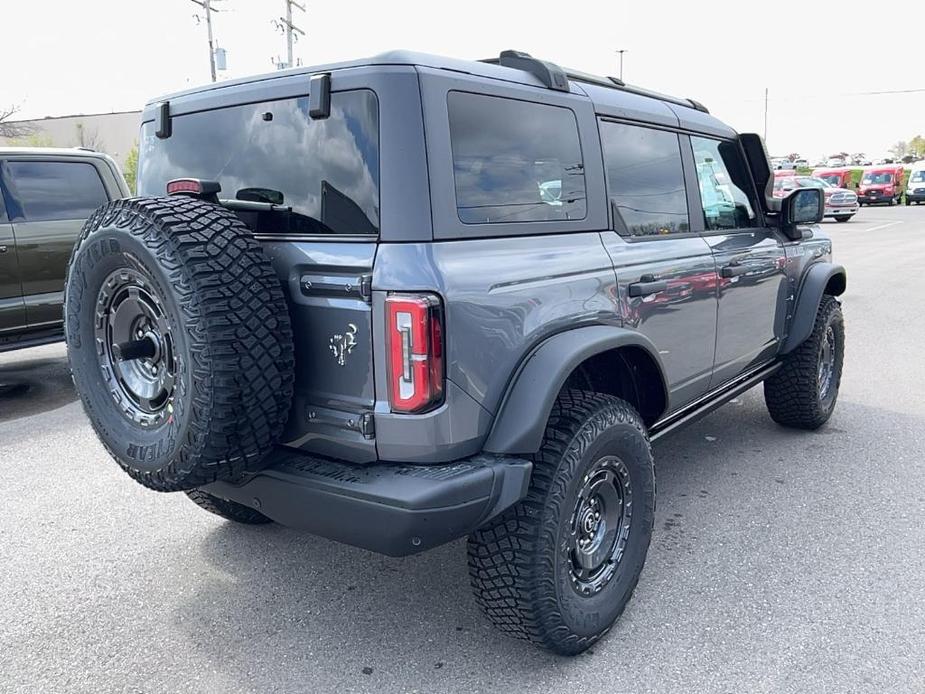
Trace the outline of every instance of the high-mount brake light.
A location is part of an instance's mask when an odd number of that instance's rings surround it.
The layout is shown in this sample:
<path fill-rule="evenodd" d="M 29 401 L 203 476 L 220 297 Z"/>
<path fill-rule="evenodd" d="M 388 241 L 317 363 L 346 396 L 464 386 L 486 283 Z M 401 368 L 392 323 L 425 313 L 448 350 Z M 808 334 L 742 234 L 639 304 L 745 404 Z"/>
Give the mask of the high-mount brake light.
<path fill-rule="evenodd" d="M 166 189 L 167 195 L 172 195 L 180 193 L 202 194 L 202 186 L 200 180 L 190 179 L 176 179 L 167 183 Z"/>
<path fill-rule="evenodd" d="M 431 294 L 392 294 L 385 299 L 388 362 L 389 400 L 393 412 L 416 413 L 431 409 L 442 401 L 444 389 L 444 355 L 442 313 L 439 297 Z"/>
<path fill-rule="evenodd" d="M 221 185 L 216 181 L 206 180 L 194 178 L 179 178 L 168 181 L 166 185 L 166 191 L 168 195 L 182 195 L 193 196 L 217 202 L 217 196 L 221 189 Z"/>

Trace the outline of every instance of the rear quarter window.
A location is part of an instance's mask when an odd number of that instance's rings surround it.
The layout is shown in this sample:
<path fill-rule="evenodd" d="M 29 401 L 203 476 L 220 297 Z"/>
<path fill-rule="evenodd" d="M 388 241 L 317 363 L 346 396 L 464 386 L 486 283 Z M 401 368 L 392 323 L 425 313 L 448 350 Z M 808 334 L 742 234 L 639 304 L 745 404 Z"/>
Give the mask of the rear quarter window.
<path fill-rule="evenodd" d="M 222 188 L 219 198 L 278 204 L 292 213 L 239 213 L 257 233 L 351 234 L 378 234 L 379 225 L 379 143 L 378 106 L 375 94 L 370 89 L 332 93 L 330 117 L 323 119 L 310 119 L 308 96 L 218 109 L 173 117 L 171 137 L 162 139 L 155 137 L 153 122 L 143 124 L 138 189 L 140 195 L 164 195 L 169 179 L 188 177 L 219 181 Z"/>
<path fill-rule="evenodd" d="M 585 219 L 587 206 L 584 168 L 575 114 L 568 108 L 499 97 L 452 91 L 447 97 L 457 212 L 460 221 L 466 224 L 484 224 Z"/>

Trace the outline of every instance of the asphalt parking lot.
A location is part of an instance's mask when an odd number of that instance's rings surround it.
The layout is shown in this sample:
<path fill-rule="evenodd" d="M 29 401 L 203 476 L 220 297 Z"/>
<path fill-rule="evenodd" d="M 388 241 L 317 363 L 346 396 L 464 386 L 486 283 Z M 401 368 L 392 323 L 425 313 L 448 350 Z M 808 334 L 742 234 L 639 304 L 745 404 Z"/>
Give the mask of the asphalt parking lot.
<path fill-rule="evenodd" d="M 925 207 L 865 208 L 848 224 L 824 223 L 835 242 L 836 258 L 848 268 L 846 365 L 839 405 L 829 425 L 816 433 L 798 433 L 775 426 L 765 410 L 759 387 L 655 447 L 659 489 L 656 531 L 646 567 L 633 602 L 607 639 L 574 660 L 557 657 L 499 635 L 483 619 L 470 596 L 463 541 L 405 560 L 390 559 L 277 527 L 242 527 L 206 514 L 182 496 L 152 493 L 131 482 L 102 451 L 75 399 L 60 345 L 0 355 L 0 383 L 15 384 L 0 402 L 0 692 L 450 692 L 920 692 L 925 690 L 925 368 L 921 365 L 925 284 Z"/>

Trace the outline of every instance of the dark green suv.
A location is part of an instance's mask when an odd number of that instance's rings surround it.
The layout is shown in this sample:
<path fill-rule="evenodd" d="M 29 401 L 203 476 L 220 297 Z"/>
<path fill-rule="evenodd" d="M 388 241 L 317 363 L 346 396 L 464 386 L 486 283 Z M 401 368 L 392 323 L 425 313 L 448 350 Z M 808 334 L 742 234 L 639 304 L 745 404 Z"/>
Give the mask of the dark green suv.
<path fill-rule="evenodd" d="M 105 154 L 79 149 L 23 148 L 2 148 L 0 152 L 0 351 L 48 343 L 63 339 L 63 292 L 68 260 L 82 226 L 93 210 L 111 200 L 129 196 L 129 190 L 115 163 Z"/>

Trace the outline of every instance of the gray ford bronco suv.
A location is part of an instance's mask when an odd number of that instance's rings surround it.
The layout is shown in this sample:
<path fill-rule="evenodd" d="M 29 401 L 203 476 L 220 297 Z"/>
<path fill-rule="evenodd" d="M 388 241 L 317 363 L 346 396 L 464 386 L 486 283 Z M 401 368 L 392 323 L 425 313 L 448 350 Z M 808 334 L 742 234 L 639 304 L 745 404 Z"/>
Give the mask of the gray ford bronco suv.
<path fill-rule="evenodd" d="M 216 84 L 154 100 L 143 111 L 137 198 L 112 201 L 92 213 L 72 254 L 66 290 L 66 337 L 73 376 L 87 414 L 105 447 L 134 480 L 157 491 L 182 491 L 208 511 L 242 523 L 279 523 L 386 554 L 406 556 L 467 535 L 471 581 L 479 605 L 498 628 L 563 654 L 579 653 L 605 634 L 622 612 L 637 584 L 652 533 L 656 489 L 650 442 L 762 382 L 771 418 L 786 426 L 815 430 L 830 418 L 840 386 L 845 332 L 838 297 L 845 289 L 845 271 L 831 262 L 831 242 L 815 226 L 824 213 L 821 190 L 801 189 L 778 201 L 761 138 L 734 132 L 695 101 L 665 96 L 507 51 L 495 60 L 471 62 L 404 52 Z"/>

